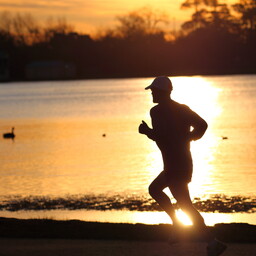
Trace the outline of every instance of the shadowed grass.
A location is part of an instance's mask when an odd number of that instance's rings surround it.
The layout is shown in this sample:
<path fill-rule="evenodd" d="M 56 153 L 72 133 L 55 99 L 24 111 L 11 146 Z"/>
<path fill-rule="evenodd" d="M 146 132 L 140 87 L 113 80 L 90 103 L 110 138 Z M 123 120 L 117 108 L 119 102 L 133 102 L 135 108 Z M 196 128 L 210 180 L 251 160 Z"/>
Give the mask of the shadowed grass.
<path fill-rule="evenodd" d="M 61 221 L 46 219 L 31 219 L 27 220 L 4 218 L 0 218 L 0 237 L 11 238 L 45 238 L 68 239 L 93 239 L 116 240 L 128 240 L 151 241 L 167 241 L 173 231 L 172 225 L 166 224 L 153 225 L 137 224 L 109 223 L 87 222 L 77 220 Z M 230 224 L 217 224 L 213 227 L 208 227 L 209 230 L 214 233 L 217 238 L 227 242 L 237 242 L 256 243 L 256 226 L 242 223 L 232 223 Z M 200 236 L 192 226 L 183 228 L 183 236 L 185 241 L 204 241 L 204 237 Z"/>

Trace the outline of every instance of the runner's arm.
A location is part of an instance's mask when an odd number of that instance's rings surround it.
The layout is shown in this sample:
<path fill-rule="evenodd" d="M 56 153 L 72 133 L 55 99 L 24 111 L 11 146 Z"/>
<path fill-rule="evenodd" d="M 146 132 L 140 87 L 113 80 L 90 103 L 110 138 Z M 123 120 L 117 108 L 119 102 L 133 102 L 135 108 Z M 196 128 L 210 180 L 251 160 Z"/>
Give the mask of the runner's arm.
<path fill-rule="evenodd" d="M 190 133 L 190 140 L 197 140 L 201 138 L 204 134 L 208 127 L 208 125 L 204 119 L 199 116 L 199 115 L 192 111 L 191 120 L 191 125 L 193 129 Z"/>

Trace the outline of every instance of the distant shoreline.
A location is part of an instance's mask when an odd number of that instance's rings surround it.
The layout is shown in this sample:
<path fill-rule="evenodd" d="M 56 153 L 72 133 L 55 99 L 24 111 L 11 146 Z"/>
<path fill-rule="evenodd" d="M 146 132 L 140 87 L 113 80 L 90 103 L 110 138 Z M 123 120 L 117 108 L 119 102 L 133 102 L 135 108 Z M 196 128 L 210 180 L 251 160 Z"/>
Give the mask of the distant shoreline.
<path fill-rule="evenodd" d="M 0 80 L 0 83 L 22 82 L 37 82 L 58 81 L 66 81 L 87 80 L 93 80 L 114 79 L 131 79 L 146 78 L 150 78 L 155 77 L 159 75 L 164 75 L 162 74 L 142 74 L 138 76 L 126 76 L 120 75 L 122 76 L 115 75 L 111 76 L 94 76 L 76 77 L 70 78 L 50 79 L 37 79 L 33 80 L 29 79 L 16 79 Z M 230 72 L 217 73 L 213 72 L 197 73 L 188 73 L 184 72 L 186 73 L 181 73 L 165 74 L 171 77 L 188 76 L 230 76 L 235 75 L 233 76 L 246 75 L 256 75 L 256 72 L 243 72 L 239 73 L 235 72 Z"/>
<path fill-rule="evenodd" d="M 17 238 L 58 239 L 84 239 L 107 240 L 125 240 L 148 241 L 166 241 L 172 231 L 172 225 L 168 224 L 151 225 L 141 224 L 108 223 L 90 222 L 71 220 L 63 221 L 47 219 L 30 219 L 26 220 L 22 219 L 6 218 L 0 218 L 0 238 Z M 216 236 L 218 238 L 225 242 L 242 243 L 256 243 L 256 225 L 251 225 L 243 223 L 232 223 L 228 224 L 217 224 L 213 227 L 208 227 Z M 188 226 L 184 228 L 184 236 L 186 241 L 203 241 L 203 238 L 198 236 L 193 228 Z"/>

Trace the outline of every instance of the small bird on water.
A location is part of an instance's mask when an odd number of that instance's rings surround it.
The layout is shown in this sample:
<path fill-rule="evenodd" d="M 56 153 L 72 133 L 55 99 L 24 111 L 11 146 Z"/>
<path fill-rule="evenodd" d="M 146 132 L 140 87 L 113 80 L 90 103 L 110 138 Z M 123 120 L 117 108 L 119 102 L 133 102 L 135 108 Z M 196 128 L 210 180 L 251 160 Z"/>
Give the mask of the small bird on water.
<path fill-rule="evenodd" d="M 7 139 L 12 138 L 10 139 L 14 139 L 15 136 L 14 131 L 14 127 L 12 127 L 12 132 L 10 133 L 5 133 L 3 134 L 3 138 Z"/>

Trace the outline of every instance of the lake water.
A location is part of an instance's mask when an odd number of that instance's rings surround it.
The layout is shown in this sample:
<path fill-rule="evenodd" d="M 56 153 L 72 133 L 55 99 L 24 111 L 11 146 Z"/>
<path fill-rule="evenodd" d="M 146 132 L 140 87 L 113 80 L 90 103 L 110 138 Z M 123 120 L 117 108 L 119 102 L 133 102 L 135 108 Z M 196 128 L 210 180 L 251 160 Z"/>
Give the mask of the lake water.
<path fill-rule="evenodd" d="M 162 169 L 161 156 L 154 142 L 136 132 L 141 119 L 150 123 L 149 109 L 153 106 L 150 92 L 143 89 L 152 82 L 152 78 L 136 78 L 132 79 L 116 79 L 5 83 L 0 84 L 0 133 L 8 132 L 15 126 L 15 140 L 0 139 L 1 166 L 0 171 L 0 216 L 42 216 L 43 213 L 53 218 L 76 218 L 89 220 L 134 222 L 136 214 L 145 217 L 139 217 L 139 222 L 152 223 L 163 222 L 163 212 L 159 212 L 147 192 L 148 185 Z M 234 221 L 246 221 L 255 224 L 256 164 L 256 75 L 235 75 L 231 76 L 210 76 L 172 77 L 174 89 L 172 96 L 174 100 L 186 104 L 204 118 L 209 123 L 209 128 L 202 139 L 192 143 L 191 148 L 194 161 L 194 174 L 190 185 L 191 195 L 197 203 L 200 210 L 209 216 L 225 216 L 239 217 Z M 219 213 L 212 214 L 212 203 Z"/>

